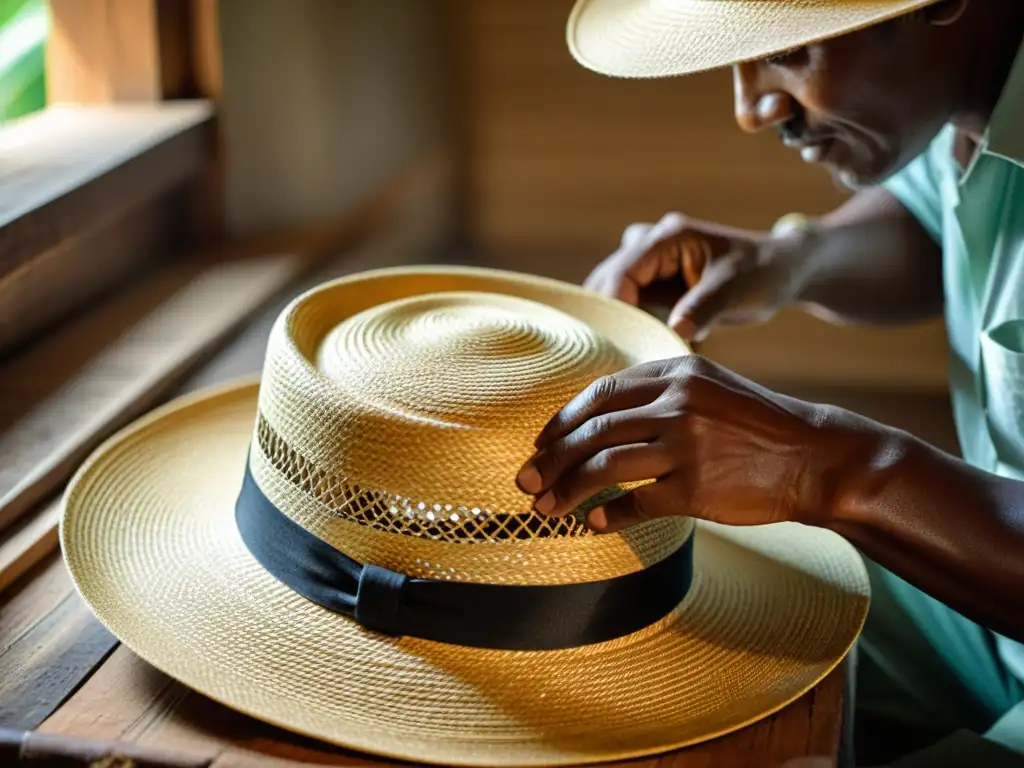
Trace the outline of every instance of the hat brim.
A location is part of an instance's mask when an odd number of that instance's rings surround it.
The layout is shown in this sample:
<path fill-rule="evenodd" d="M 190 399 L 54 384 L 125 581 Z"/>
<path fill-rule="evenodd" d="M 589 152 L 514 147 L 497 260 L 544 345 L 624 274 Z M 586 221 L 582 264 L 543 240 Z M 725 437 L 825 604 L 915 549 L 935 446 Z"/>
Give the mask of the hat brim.
<path fill-rule="evenodd" d="M 572 55 L 582 66 L 605 75 L 626 78 L 652 78 L 685 75 L 770 56 L 780 52 L 862 29 L 937 2 L 933 0 L 729 0 L 676 0 L 672 2 L 653 2 L 649 0 L 577 0 L 567 24 L 567 42 Z"/>
<path fill-rule="evenodd" d="M 775 712 L 814 686 L 838 664 L 856 639 L 868 610 L 868 582 L 861 556 L 837 534 L 793 524 L 735 530 L 703 523 L 696 532 L 694 587 L 676 613 L 658 625 L 616 641 L 563 651 L 502 652 L 377 635 L 296 595 L 263 570 L 246 549 L 235 527 L 233 507 L 243 474 L 257 406 L 258 385 L 251 381 L 173 402 L 127 428 L 102 446 L 78 472 L 66 496 L 59 537 L 74 585 L 100 620 L 127 646 L 152 665 L 208 697 L 261 720 L 338 745 L 388 757 L 447 765 L 556 765 L 606 761 L 655 753 L 720 736 Z"/>

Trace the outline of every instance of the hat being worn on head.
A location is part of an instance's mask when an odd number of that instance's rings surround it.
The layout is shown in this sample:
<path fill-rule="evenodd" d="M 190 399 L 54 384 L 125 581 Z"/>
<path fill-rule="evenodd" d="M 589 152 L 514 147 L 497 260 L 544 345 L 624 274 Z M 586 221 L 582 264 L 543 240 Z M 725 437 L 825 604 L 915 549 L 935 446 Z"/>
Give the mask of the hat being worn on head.
<path fill-rule="evenodd" d="M 605 761 L 659 752 L 725 734 L 776 711 L 809 690 L 840 662 L 858 635 L 868 606 L 868 582 L 860 555 L 835 533 L 791 524 L 733 530 L 680 517 L 649 521 L 621 533 L 596 535 L 581 516 L 541 517 L 513 482 L 540 429 L 563 404 L 600 376 L 649 360 L 688 354 L 686 345 L 660 322 L 633 307 L 551 280 L 483 269 L 418 267 L 362 273 L 321 286 L 293 300 L 273 327 L 262 377 L 175 401 L 136 422 L 98 448 L 68 486 L 60 531 L 63 552 L 76 587 L 101 621 L 128 647 L 165 673 L 229 707 L 293 731 L 365 752 L 442 765 L 558 765 Z"/>
<path fill-rule="evenodd" d="M 880 23 L 932 4 L 938 0 L 577 0 L 567 24 L 567 41 L 573 56 L 581 65 L 602 74 L 626 78 L 648 78 L 678 76 L 764 58 Z"/>

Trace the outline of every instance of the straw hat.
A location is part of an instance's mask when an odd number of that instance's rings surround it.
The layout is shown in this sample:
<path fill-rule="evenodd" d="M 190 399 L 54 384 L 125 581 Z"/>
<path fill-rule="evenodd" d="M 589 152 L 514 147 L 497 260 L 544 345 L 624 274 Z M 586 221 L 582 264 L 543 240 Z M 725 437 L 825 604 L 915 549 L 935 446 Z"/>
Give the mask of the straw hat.
<path fill-rule="evenodd" d="M 931 4 L 938 0 L 577 0 L 568 23 L 567 38 L 570 51 L 580 64 L 604 75 L 631 78 L 678 76 L 771 56 L 788 50 L 864 28 Z"/>
<path fill-rule="evenodd" d="M 421 267 L 367 272 L 324 285 L 293 300 L 273 328 L 262 378 L 193 396 L 160 408 L 103 444 L 79 470 L 67 491 L 60 532 L 64 555 L 77 588 L 104 625 L 142 658 L 201 693 L 266 722 L 364 752 L 445 765 L 555 765 L 602 761 L 662 751 L 727 733 L 777 710 L 819 682 L 845 655 L 861 628 L 868 606 L 868 584 L 861 557 L 838 535 L 793 524 L 733 530 L 679 518 L 650 521 L 620 534 L 594 535 L 580 516 L 552 519 L 537 515 L 513 481 L 540 428 L 559 407 L 595 378 L 642 361 L 686 354 L 686 346 L 662 324 L 633 307 L 555 281 L 482 269 Z"/>

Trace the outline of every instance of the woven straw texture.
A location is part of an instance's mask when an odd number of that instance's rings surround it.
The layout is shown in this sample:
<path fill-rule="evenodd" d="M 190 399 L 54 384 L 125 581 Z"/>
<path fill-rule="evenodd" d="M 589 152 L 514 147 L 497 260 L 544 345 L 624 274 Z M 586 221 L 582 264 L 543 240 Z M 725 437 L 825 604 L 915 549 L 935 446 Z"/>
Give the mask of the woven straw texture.
<path fill-rule="evenodd" d="M 559 282 L 493 270 L 416 268 L 412 270 L 384 270 L 326 284 L 299 297 L 284 311 L 270 334 L 251 455 L 252 471 L 264 493 L 293 520 L 353 558 L 419 576 L 491 583 L 542 584 L 609 578 L 643 568 L 674 551 L 692 530 L 692 520 L 664 519 L 622 537 L 593 537 L 576 517 L 554 519 L 532 512 L 532 499 L 514 486 L 515 473 L 533 451 L 533 440 L 554 413 L 595 379 L 639 362 L 685 354 L 689 350 L 675 334 L 646 313 Z"/>
<path fill-rule="evenodd" d="M 567 25 L 567 40 L 571 53 L 580 64 L 599 73 L 623 78 L 651 78 L 683 75 L 757 59 L 864 28 L 934 3 L 938 0 L 577 0 Z"/>
<path fill-rule="evenodd" d="M 98 449 L 69 484 L 60 537 L 74 584 L 98 616 L 127 646 L 170 675 L 229 706 L 290 729 L 363 751 L 445 765 L 549 765 L 594 762 L 656 752 L 720 735 L 775 711 L 813 686 L 839 662 L 858 634 L 868 606 L 866 574 L 858 554 L 837 535 L 795 525 L 743 530 L 698 525 L 693 589 L 676 612 L 652 627 L 611 642 L 563 651 L 503 652 L 379 636 L 298 596 L 269 576 L 248 553 L 235 527 L 233 508 L 247 459 L 262 490 L 292 519 L 354 558 L 422 577 L 491 583 L 550 584 L 608 578 L 658 562 L 695 530 L 692 519 L 651 521 L 622 534 L 598 536 L 574 524 L 548 525 L 524 507 L 512 480 L 533 436 L 554 408 L 595 377 L 633 362 L 685 351 L 676 337 L 643 313 L 554 282 L 481 270 L 387 270 L 329 284 L 295 300 L 273 330 L 261 383 L 241 385 L 170 404 L 128 428 Z"/>

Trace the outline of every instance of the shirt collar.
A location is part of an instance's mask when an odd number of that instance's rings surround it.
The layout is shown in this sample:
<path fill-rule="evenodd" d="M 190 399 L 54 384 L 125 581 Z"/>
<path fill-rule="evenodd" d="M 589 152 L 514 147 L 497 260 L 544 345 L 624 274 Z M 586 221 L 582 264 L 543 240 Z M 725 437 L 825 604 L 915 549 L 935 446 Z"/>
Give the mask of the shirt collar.
<path fill-rule="evenodd" d="M 1024 167 L 1024 46 L 1023 44 L 1014 63 L 988 126 L 984 140 L 983 151 L 989 154 L 997 155 Z"/>

